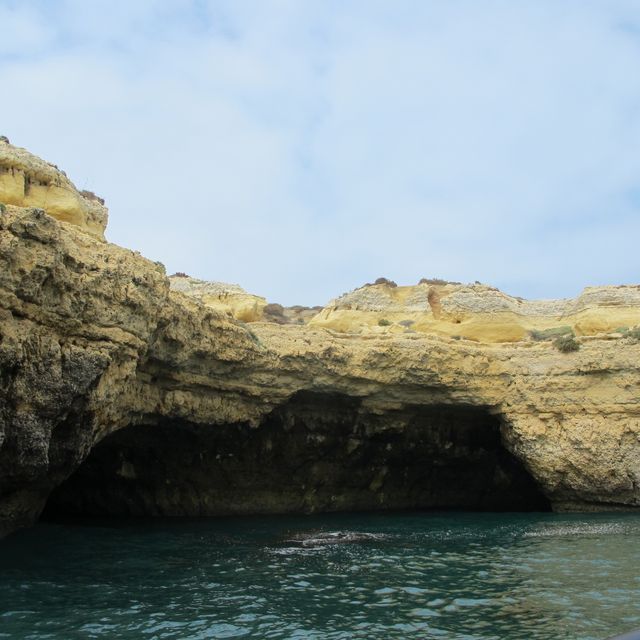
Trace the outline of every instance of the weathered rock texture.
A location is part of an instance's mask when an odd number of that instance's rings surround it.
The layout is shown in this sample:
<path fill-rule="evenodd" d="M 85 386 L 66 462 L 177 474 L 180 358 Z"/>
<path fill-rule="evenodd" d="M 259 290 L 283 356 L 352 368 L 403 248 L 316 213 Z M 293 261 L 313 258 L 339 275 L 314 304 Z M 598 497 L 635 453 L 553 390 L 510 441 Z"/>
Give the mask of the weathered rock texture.
<path fill-rule="evenodd" d="M 284 307 L 276 303 L 268 303 L 265 298 L 248 293 L 240 285 L 217 282 L 212 282 L 200 280 L 184 274 L 173 274 L 169 279 L 171 289 L 185 294 L 196 299 L 204 305 L 232 318 L 245 322 L 274 322 L 278 324 L 305 324 L 314 318 L 323 308 L 319 306 L 311 308 L 303 306 Z"/>
<path fill-rule="evenodd" d="M 46 162 L 24 149 L 12 146 L 5 137 L 0 137 L 0 202 L 23 207 L 36 207 L 44 209 L 58 220 L 71 223 L 83 229 L 88 233 L 103 240 L 107 223 L 108 213 L 103 200 L 91 192 L 87 191 L 79 192 L 67 177 L 56 166 Z"/>
<path fill-rule="evenodd" d="M 64 213 L 7 205 L 0 212 L 0 534 L 34 522 L 49 500 L 48 512 L 136 515 L 185 515 L 385 508 L 560 509 L 637 508 L 640 504 L 640 343 L 630 328 L 640 323 L 639 286 L 588 289 L 577 301 L 524 302 L 481 285 L 420 284 L 414 287 L 372 286 L 350 293 L 316 314 L 307 310 L 300 323 L 277 321 L 287 310 L 248 313 L 228 298 L 250 295 L 231 287 L 183 285 L 184 293 L 173 290 L 163 268 L 133 252 L 101 241 L 81 217 L 75 225 Z M 561 354 L 544 334 L 533 341 L 527 331 L 572 326 L 580 343 L 579 351 Z"/>
<path fill-rule="evenodd" d="M 640 307 L 640 287 L 588 287 L 575 299 L 528 301 L 508 295 L 492 287 L 478 283 L 471 285 L 426 281 L 414 286 L 366 285 L 333 301 L 319 314 L 311 320 L 311 325 L 341 330 L 366 332 L 375 331 L 395 332 L 412 331 L 475 340 L 487 343 L 519 342 L 526 338 L 532 330 L 544 330 L 563 326 L 571 328 L 578 336 L 596 335 L 637 324 Z M 379 321 L 388 322 L 387 327 L 379 328 Z"/>

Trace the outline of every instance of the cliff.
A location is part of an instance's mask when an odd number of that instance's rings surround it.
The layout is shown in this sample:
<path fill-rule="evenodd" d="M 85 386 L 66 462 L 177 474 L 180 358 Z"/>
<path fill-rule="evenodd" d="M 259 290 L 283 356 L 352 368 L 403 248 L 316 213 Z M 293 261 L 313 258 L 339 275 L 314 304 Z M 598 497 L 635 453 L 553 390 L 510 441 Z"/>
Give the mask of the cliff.
<path fill-rule="evenodd" d="M 25 150 L 11 145 L 6 137 L 0 136 L 0 202 L 21 207 L 33 207 L 45 209 L 50 215 L 61 221 L 70 223 L 81 228 L 91 235 L 103 240 L 108 218 L 108 212 L 102 199 L 88 191 L 78 191 L 65 174 L 54 165 L 44 161 Z"/>
<path fill-rule="evenodd" d="M 0 141 L 4 176 L 0 212 L 0 533 L 33 523 L 45 508 L 48 514 L 203 515 L 385 508 L 580 509 L 637 508 L 640 504 L 640 331 L 640 286 L 589 288 L 575 300 L 527 302 L 485 286 L 427 281 L 408 288 L 384 281 L 346 294 L 322 309 L 282 308 L 233 286 L 165 275 L 163 266 L 102 240 L 106 211 L 78 192 L 56 168 Z M 65 206 L 40 199 L 35 209 L 32 188 L 20 192 L 21 176 L 38 176 L 45 193 L 66 192 Z M 553 341 L 563 335 L 576 351 L 561 352 Z"/>

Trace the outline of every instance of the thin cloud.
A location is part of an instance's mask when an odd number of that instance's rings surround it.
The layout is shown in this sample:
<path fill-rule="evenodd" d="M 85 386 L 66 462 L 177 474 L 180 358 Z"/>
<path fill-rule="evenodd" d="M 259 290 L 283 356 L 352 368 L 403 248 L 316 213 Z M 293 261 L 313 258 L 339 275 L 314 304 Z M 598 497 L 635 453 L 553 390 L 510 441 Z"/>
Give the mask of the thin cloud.
<path fill-rule="evenodd" d="M 149 0 L 137 3 L 66 0 L 62 2 L 0 2 L 0 22 L 16 26 L 0 47 L 0 84 L 11 99 L 0 106 L 1 134 L 64 168 L 79 186 L 105 195 L 111 210 L 108 238 L 165 263 L 168 270 L 235 282 L 279 302 L 317 304 L 380 274 L 408 284 L 428 275 L 466 281 L 483 280 L 523 296 L 572 296 L 587 284 L 637 281 L 639 260 L 631 242 L 638 235 L 640 174 L 640 49 L 634 3 L 460 1 L 402 2 L 188 2 Z"/>

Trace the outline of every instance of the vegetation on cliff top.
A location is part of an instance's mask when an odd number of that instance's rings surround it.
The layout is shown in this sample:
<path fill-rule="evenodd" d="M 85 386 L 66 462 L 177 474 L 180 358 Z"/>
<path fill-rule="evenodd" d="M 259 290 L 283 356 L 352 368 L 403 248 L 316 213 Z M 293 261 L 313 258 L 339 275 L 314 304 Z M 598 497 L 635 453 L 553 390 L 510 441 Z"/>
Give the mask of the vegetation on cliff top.
<path fill-rule="evenodd" d="M 553 342 L 554 347 L 559 351 L 563 353 L 566 353 L 578 351 L 580 348 L 580 344 L 575 338 L 572 334 L 570 335 L 564 335 L 557 338 Z"/>
<path fill-rule="evenodd" d="M 568 335 L 573 336 L 573 329 L 567 325 L 562 325 L 564 326 L 554 327 L 543 330 L 531 330 L 529 333 L 530 337 L 535 341 L 544 341 Z"/>

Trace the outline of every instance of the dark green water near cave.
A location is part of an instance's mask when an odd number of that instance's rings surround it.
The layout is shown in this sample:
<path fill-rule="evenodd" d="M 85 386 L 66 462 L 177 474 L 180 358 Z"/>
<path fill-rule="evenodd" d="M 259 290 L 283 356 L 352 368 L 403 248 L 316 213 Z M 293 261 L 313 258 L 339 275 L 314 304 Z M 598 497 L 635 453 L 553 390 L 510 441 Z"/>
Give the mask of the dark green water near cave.
<path fill-rule="evenodd" d="M 149 638 L 170 639 L 239 638 L 315 639 L 428 638 L 478 640 L 543 639 L 598 639 L 640 626 L 640 516 L 633 514 L 558 515 L 548 514 L 413 513 L 345 514 L 299 517 L 222 518 L 183 521 L 98 520 L 40 524 L 0 543 L 0 638 L 33 639 Z"/>

